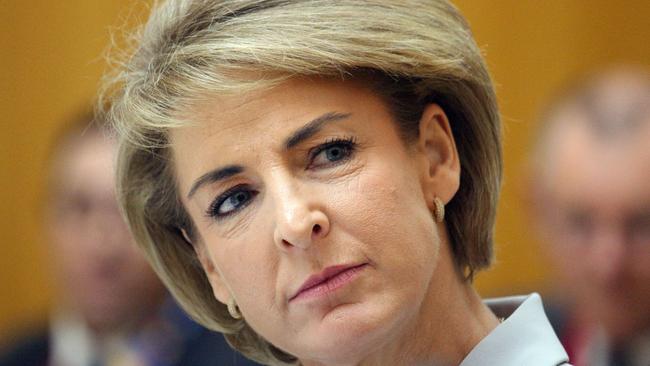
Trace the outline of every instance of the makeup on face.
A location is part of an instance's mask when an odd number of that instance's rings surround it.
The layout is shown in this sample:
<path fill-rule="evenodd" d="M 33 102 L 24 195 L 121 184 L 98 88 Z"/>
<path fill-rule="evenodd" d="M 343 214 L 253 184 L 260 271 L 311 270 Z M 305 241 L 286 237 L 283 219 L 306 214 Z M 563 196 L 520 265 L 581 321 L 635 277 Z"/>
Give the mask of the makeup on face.
<path fill-rule="evenodd" d="M 360 263 L 362 264 L 344 265 L 336 265 L 325 268 L 322 272 L 312 275 L 306 280 L 289 300 L 290 303 L 294 302 L 307 301 L 310 299 L 317 299 L 327 295 L 346 285 L 351 282 L 364 270 L 368 263 Z"/>
<path fill-rule="evenodd" d="M 413 164 L 413 151 L 406 149 L 392 115 L 382 99 L 365 86 L 353 82 L 297 80 L 247 97 L 216 98 L 207 105 L 205 113 L 197 110 L 195 126 L 175 130 L 171 135 L 176 172 L 185 207 L 196 225 L 215 270 L 206 272 L 218 300 L 225 303 L 233 294 L 247 322 L 254 330 L 277 346 L 299 356 L 309 343 L 308 357 L 329 357 L 332 349 L 347 346 L 373 350 L 383 334 L 401 326 L 403 319 L 418 316 L 417 306 L 427 294 L 439 257 L 439 244 L 430 212 L 422 190 L 420 165 Z"/>

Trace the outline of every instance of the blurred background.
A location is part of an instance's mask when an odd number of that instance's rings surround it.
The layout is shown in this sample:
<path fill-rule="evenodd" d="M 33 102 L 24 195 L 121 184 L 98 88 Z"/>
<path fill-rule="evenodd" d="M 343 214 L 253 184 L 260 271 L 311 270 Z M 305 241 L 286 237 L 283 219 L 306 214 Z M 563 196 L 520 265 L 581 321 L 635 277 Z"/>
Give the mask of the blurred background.
<path fill-rule="evenodd" d="M 43 232 L 41 228 L 45 163 L 50 141 L 63 123 L 92 101 L 106 66 L 104 55 L 112 35 L 145 20 L 149 2 L 121 0 L 96 0 L 34 1 L 0 0 L 0 106 L 1 114 L 0 151 L 0 234 L 0 342 L 15 330 L 45 319 L 53 292 L 48 274 Z M 504 123 L 504 141 L 505 177 L 497 224 L 496 264 L 490 271 L 478 275 L 477 284 L 482 295 L 487 296 L 548 290 L 551 282 L 548 260 L 534 238 L 526 212 L 523 182 L 526 174 L 526 161 L 535 129 L 535 120 L 539 109 L 558 88 L 585 73 L 620 62 L 648 66 L 650 62 L 650 26 L 650 2 L 643 0 L 628 0 L 615 6 L 610 0 L 550 0 L 542 2 L 527 0 L 455 0 L 471 25 L 477 41 L 484 51 L 496 85 Z"/>

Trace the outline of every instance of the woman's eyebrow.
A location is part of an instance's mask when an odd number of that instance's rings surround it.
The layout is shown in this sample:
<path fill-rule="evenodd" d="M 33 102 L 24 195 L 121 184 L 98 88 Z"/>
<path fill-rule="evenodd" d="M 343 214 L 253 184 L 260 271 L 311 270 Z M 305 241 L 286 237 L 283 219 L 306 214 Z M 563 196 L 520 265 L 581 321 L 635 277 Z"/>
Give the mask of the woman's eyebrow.
<path fill-rule="evenodd" d="M 284 146 L 286 150 L 288 150 L 317 133 L 326 123 L 337 121 L 348 118 L 352 113 L 328 112 L 312 120 L 302 127 L 295 131 L 288 137 L 285 140 Z"/>
<path fill-rule="evenodd" d="M 292 133 L 285 141 L 284 145 L 286 150 L 288 150 L 317 133 L 327 123 L 341 120 L 349 117 L 351 113 L 328 112 L 312 120 L 302 127 Z M 196 192 L 200 188 L 205 185 L 219 181 L 240 173 L 244 171 L 244 167 L 237 165 L 230 165 L 225 167 L 210 171 L 204 174 L 193 183 L 187 195 L 187 199 L 190 199 Z"/>
<path fill-rule="evenodd" d="M 227 178 L 240 173 L 244 171 L 244 167 L 237 165 L 230 165 L 228 166 L 210 171 L 204 174 L 195 181 L 187 194 L 187 198 L 190 199 L 200 187 L 207 184 L 216 182 Z"/>

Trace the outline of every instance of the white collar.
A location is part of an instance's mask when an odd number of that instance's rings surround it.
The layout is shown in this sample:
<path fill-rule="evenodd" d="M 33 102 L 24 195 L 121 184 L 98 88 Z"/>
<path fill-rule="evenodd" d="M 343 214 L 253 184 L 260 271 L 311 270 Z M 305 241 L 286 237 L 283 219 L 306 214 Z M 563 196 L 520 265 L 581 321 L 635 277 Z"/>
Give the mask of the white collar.
<path fill-rule="evenodd" d="M 71 312 L 60 311 L 53 314 L 50 324 L 50 336 L 51 348 L 49 362 L 49 366 L 85 366 L 94 365 L 105 358 L 107 353 L 122 354 L 127 354 L 126 338 L 124 334 L 118 332 L 99 338 L 78 315 Z M 125 363 L 117 363 L 121 365 Z"/>
<path fill-rule="evenodd" d="M 52 318 L 50 328 L 51 350 L 49 366 L 85 366 L 90 365 L 96 354 L 97 350 L 97 345 L 91 332 L 83 321 L 78 317 L 70 313 L 62 312 L 58 312 Z"/>
<path fill-rule="evenodd" d="M 554 366 L 567 364 L 568 356 L 554 332 L 544 312 L 541 297 L 536 293 L 526 296 L 516 296 L 487 300 L 485 302 L 498 318 L 507 318 L 476 345 L 459 366 L 497 365 L 502 366 Z"/>

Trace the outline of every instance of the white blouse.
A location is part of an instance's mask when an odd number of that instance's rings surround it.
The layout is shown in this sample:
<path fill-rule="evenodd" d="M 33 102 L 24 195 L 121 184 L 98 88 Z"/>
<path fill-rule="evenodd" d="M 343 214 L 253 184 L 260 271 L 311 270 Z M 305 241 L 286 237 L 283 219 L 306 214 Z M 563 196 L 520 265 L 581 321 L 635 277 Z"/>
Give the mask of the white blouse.
<path fill-rule="evenodd" d="M 544 312 L 541 297 L 536 293 L 526 296 L 516 296 L 485 300 L 485 302 L 495 314 L 495 316 L 506 319 L 476 345 L 459 366 L 481 366 L 488 365 L 511 366 L 548 366 L 569 365 L 568 356 L 551 326 Z"/>

